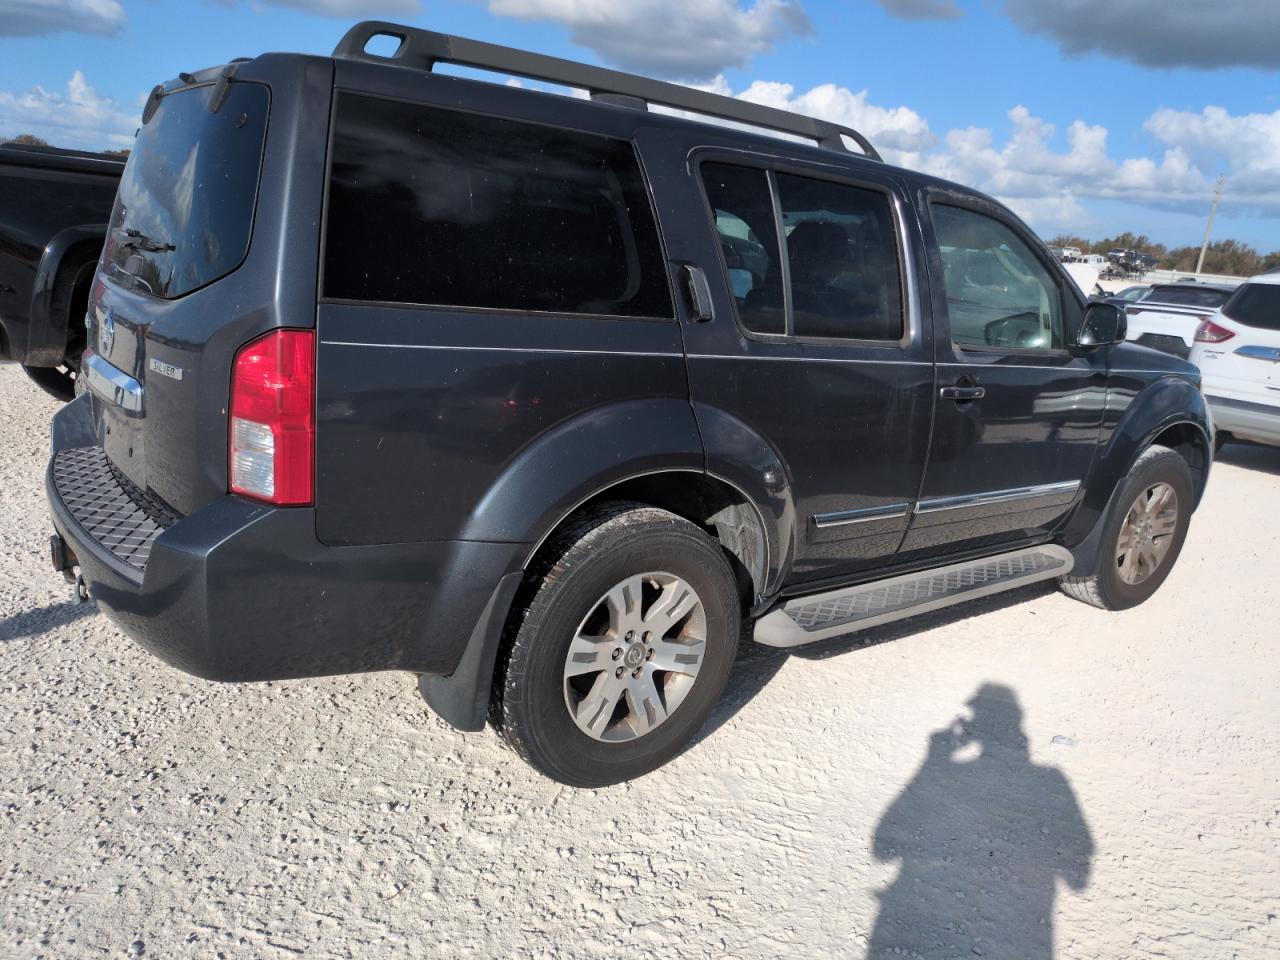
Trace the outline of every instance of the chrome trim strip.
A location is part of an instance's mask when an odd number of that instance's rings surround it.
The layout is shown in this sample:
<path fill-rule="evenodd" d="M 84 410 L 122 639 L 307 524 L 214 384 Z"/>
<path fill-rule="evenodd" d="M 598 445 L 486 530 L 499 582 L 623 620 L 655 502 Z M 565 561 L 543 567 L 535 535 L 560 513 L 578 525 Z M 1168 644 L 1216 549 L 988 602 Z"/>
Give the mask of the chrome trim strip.
<path fill-rule="evenodd" d="M 682 359 L 685 354 L 677 352 L 657 352 L 526 347 L 463 345 L 376 343 L 341 341 L 321 341 L 322 345 L 337 346 L 383 348 L 388 349 L 412 349 L 452 351 L 554 354 L 630 356 L 637 357 L 658 357 L 674 359 Z"/>
<path fill-rule="evenodd" d="M 1057 495 L 1074 494 L 1080 486 L 1080 481 L 1076 480 L 967 495 L 929 499 L 918 502 L 915 509 L 916 515 L 987 505 L 1005 503 Z"/>
<path fill-rule="evenodd" d="M 783 362 L 832 363 L 887 365 L 900 365 L 929 367 L 934 365 L 929 361 L 869 358 L 794 356 L 781 356 L 754 354 L 746 354 L 730 355 L 689 353 L 687 358 L 702 360 L 762 361 Z M 898 350 L 895 342 L 883 348 Z M 865 346 L 865 342 L 860 342 L 854 346 Z"/>
<path fill-rule="evenodd" d="M 143 386 L 138 380 L 129 376 L 104 359 L 99 354 L 86 351 L 83 358 L 80 374 L 85 378 L 86 386 L 100 398 L 121 408 L 128 414 L 141 417 L 143 410 Z"/>
<path fill-rule="evenodd" d="M 642 357 L 654 357 L 678 359 L 686 356 L 690 359 L 767 361 L 822 363 L 842 363 L 888 365 L 932 366 L 932 362 L 891 359 L 756 355 L 752 354 L 731 355 L 666 352 L 655 352 L 527 347 L 422 344 L 372 343 L 328 340 L 320 342 L 324 345 L 334 346 L 453 351 L 502 352 L 513 353 L 591 355 Z M 885 349 L 897 349 L 893 345 Z"/>
<path fill-rule="evenodd" d="M 907 516 L 910 504 L 901 503 L 876 507 L 819 514 L 812 517 L 817 529 L 822 530 L 844 526 L 882 520 L 897 519 Z"/>
<path fill-rule="evenodd" d="M 1261 360 L 1280 363 L 1280 347 L 1270 347 L 1250 345 L 1246 345 L 1238 348 L 1234 351 L 1237 355 L 1244 357 Z"/>

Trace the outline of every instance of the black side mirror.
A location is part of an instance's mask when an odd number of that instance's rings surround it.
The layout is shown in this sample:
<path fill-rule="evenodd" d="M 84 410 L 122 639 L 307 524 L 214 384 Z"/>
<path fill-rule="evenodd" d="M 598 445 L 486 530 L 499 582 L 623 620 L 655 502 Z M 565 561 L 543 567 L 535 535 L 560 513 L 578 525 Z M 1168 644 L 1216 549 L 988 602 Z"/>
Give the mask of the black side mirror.
<path fill-rule="evenodd" d="M 1097 347 L 1125 341 L 1127 333 L 1127 317 L 1124 309 L 1105 301 L 1097 301 L 1089 304 L 1086 308 L 1076 341 L 1079 347 Z"/>

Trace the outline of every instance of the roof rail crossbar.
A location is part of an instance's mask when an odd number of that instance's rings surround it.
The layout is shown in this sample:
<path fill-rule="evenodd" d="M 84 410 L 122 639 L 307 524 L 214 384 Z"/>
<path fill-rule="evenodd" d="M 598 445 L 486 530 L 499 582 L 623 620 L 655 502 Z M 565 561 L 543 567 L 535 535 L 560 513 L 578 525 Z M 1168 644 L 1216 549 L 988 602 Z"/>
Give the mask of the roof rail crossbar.
<path fill-rule="evenodd" d="M 437 63 L 444 62 L 587 90 L 593 100 L 642 109 L 654 104 L 811 139 L 827 149 L 851 152 L 844 138 L 856 143 L 865 156 L 878 161 L 882 159 L 867 138 L 856 130 L 812 117 L 644 77 L 508 47 L 382 21 L 362 21 L 347 31 L 334 50 L 333 57 L 431 71 Z M 389 56 L 381 56 L 365 50 L 371 39 L 384 36 L 400 41 L 398 48 Z"/>

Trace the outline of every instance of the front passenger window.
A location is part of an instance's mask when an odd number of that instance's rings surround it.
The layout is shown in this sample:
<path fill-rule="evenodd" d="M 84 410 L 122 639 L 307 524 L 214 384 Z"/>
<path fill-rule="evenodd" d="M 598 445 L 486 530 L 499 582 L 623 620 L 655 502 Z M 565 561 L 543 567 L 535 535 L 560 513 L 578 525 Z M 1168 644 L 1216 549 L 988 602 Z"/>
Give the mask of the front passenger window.
<path fill-rule="evenodd" d="M 1064 347 L 1061 292 L 1049 272 L 1029 248 L 1010 228 L 991 217 L 958 207 L 934 203 L 931 209 L 944 270 L 944 281 L 953 342 L 965 347 L 1057 350 Z"/>

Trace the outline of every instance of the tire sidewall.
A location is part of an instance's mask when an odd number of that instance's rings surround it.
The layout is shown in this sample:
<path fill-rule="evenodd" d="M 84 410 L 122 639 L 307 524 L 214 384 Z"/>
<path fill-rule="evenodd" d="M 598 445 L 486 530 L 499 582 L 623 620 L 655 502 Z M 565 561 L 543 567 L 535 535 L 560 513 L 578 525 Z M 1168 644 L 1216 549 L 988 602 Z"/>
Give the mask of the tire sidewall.
<path fill-rule="evenodd" d="M 564 782 L 598 786 L 640 776 L 679 754 L 706 720 L 731 673 L 740 627 L 740 607 L 731 570 L 716 544 L 687 522 L 668 514 L 670 522 L 646 523 L 601 543 L 599 536 L 584 550 L 576 546 L 565 553 L 570 567 L 544 584 L 521 627 L 520 661 L 510 664 L 504 697 L 506 715 L 519 726 L 524 750 L 536 764 Z M 692 688 L 670 717 L 645 736 L 621 743 L 598 741 L 579 729 L 565 704 L 563 671 L 572 639 L 582 620 L 608 590 L 631 575 L 660 571 L 683 578 L 697 593 L 706 614 L 707 635 L 702 664 Z"/>

